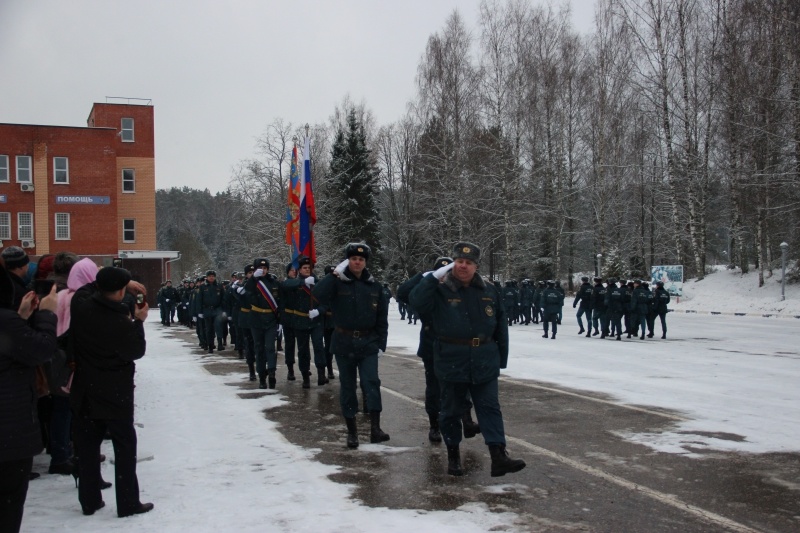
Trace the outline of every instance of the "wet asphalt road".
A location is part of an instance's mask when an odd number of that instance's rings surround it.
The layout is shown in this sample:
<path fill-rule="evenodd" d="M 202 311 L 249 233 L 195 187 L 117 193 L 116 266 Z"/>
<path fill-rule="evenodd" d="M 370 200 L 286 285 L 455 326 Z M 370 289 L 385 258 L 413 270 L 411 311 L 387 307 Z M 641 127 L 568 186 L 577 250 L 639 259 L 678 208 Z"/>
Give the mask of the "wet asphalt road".
<path fill-rule="evenodd" d="M 313 375 L 311 389 L 302 389 L 300 379 L 288 383 L 280 352 L 277 392 L 289 400 L 285 405 L 265 412 L 265 417 L 278 423 L 285 438 L 296 445 L 321 450 L 315 460 L 342 467 L 331 479 L 354 486 L 353 497 L 369 506 L 402 509 L 451 510 L 468 503 L 481 502 L 493 511 L 516 513 L 515 530 L 545 532 L 687 532 L 729 531 L 800 532 L 800 454 L 749 455 L 695 450 L 708 456 L 699 460 L 654 451 L 616 436 L 615 432 L 659 430 L 682 419 L 677 414 L 649 408 L 618 405 L 597 394 L 531 381 L 501 377 L 500 395 L 510 456 L 526 460 L 527 469 L 498 478 L 489 477 L 490 460 L 481 436 L 461 442 L 464 477 L 446 475 L 446 446 L 427 441 L 428 420 L 424 408 L 424 381 L 422 363 L 415 355 L 390 347 L 380 361 L 383 407 L 382 427 L 392 438 L 386 444 L 369 444 L 369 420 L 364 414 L 358 417 L 361 446 L 356 451 L 345 448 L 345 429 L 338 405 L 338 380 L 319 387 Z M 248 381 L 246 365 L 230 350 L 207 357 L 198 349 L 194 351 L 212 374 L 241 375 L 241 379 L 232 379 L 226 384 L 237 389 L 243 401 L 266 394 Z M 197 342 L 187 329 L 175 327 L 170 332 L 195 346 Z M 738 438 L 732 435 L 715 435 L 719 438 Z"/>

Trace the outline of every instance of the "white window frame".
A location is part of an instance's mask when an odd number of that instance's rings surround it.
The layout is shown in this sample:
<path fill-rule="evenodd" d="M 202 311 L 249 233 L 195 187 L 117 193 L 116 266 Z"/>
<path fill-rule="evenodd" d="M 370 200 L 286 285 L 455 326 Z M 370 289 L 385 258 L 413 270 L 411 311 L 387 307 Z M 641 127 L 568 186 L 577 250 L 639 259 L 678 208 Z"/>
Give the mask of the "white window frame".
<path fill-rule="evenodd" d="M 53 184 L 69 184 L 69 162 L 67 157 L 59 156 L 55 156 L 53 159 Z M 63 160 L 64 164 L 64 168 L 59 169 L 56 161 Z M 64 181 L 59 181 L 59 172 L 63 172 Z"/>
<path fill-rule="evenodd" d="M 70 213 L 65 213 L 55 213 L 54 218 L 55 225 L 55 229 L 54 234 L 55 240 L 71 240 L 71 220 Z M 59 236 L 59 230 L 65 231 L 67 234 Z"/>
<path fill-rule="evenodd" d="M 132 243 L 136 242 L 136 219 L 123 219 L 123 242 Z M 133 239 L 126 239 L 126 231 L 133 231 Z M 132 225 L 132 229 L 126 229 L 126 223 L 131 221 Z"/>
<path fill-rule="evenodd" d="M 0 182 L 4 183 L 8 183 L 10 178 L 9 175 L 9 159 L 7 155 L 0 155 Z"/>
<path fill-rule="evenodd" d="M 135 169 L 131 168 L 122 168 L 122 193 L 136 193 L 136 188 Z M 132 190 L 126 190 L 125 185 L 126 183 L 125 174 L 127 170 L 131 173 L 132 179 L 128 180 L 132 185 Z"/>
<path fill-rule="evenodd" d="M 135 138 L 134 131 L 134 119 L 130 117 L 122 117 L 121 120 L 120 137 L 122 142 L 134 142 Z M 130 121 L 130 127 L 126 127 L 126 121 Z"/>
<path fill-rule="evenodd" d="M 34 214 L 31 212 L 18 212 L 18 239 L 22 241 L 23 240 L 34 240 Z M 29 217 L 30 221 L 29 223 L 23 223 L 23 218 L 26 218 L 26 214 Z M 28 229 L 28 232 L 23 232 L 23 229 Z"/>
<path fill-rule="evenodd" d="M 33 178 L 32 161 L 32 157 L 25 155 L 17 155 L 16 158 L 16 183 L 24 183 L 28 184 L 32 183 Z M 28 175 L 26 180 L 21 180 L 20 177 L 21 161 L 27 161 L 27 167 L 23 169 L 28 171 Z"/>
<path fill-rule="evenodd" d="M 0 240 L 11 240 L 11 212 L 0 212 Z"/>

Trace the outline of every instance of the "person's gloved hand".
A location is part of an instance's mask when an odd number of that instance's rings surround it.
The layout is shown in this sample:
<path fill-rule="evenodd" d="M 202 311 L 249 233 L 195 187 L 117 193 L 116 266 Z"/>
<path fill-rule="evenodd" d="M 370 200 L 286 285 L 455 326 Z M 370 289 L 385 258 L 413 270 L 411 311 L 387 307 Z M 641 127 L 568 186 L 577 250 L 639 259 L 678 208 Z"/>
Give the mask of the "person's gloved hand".
<path fill-rule="evenodd" d="M 255 271 L 253 274 L 254 277 L 263 277 L 265 274 L 265 270 L 260 268 L 256 270 Z"/>
<path fill-rule="evenodd" d="M 240 294 L 244 294 L 245 290 L 245 288 L 243 287 L 238 287 L 237 289 L 237 293 Z"/>
<path fill-rule="evenodd" d="M 314 276 L 307 276 L 304 281 L 306 286 L 310 288 L 314 286 L 315 282 L 315 279 L 312 277 Z"/>
<path fill-rule="evenodd" d="M 228 317 L 228 321 L 231 322 L 232 322 L 232 317 Z"/>
<path fill-rule="evenodd" d="M 439 268 L 433 273 L 434 277 L 441 281 L 445 277 L 448 272 L 452 270 L 455 264 L 453 261 L 445 266 Z"/>
<path fill-rule="evenodd" d="M 309 317 L 310 319 L 314 319 L 318 317 L 320 314 L 318 310 L 316 309 L 312 309 L 310 310 L 309 311 Z"/>
<path fill-rule="evenodd" d="M 166 303 L 170 302 L 170 300 L 168 297 L 166 300 L 165 298 L 165 302 L 168 302 Z"/>
<path fill-rule="evenodd" d="M 349 259 L 346 259 L 343 261 L 335 268 L 333 273 L 338 277 L 342 275 L 349 264 Z"/>
<path fill-rule="evenodd" d="M 204 317 L 205 316 L 201 313 L 202 314 L 198 314 L 198 318 L 203 319 Z"/>

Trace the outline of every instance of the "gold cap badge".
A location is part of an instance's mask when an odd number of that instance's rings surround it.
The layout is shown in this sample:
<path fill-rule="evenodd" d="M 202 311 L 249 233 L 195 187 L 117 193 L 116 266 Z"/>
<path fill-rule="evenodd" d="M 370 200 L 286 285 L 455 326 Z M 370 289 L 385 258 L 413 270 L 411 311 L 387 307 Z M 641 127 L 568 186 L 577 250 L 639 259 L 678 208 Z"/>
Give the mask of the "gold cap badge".
<path fill-rule="evenodd" d="M 465 253 L 470 253 L 471 251 L 471 249 L 470 248 L 465 246 L 465 247 L 462 248 L 462 252 Z"/>

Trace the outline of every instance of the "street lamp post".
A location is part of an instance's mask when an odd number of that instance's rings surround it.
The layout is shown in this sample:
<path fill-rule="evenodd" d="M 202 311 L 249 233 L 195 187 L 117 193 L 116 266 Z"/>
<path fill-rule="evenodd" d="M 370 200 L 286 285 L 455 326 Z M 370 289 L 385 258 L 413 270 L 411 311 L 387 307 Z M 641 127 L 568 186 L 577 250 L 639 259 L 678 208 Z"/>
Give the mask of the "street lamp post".
<path fill-rule="evenodd" d="M 598 253 L 596 257 L 597 259 L 597 271 L 596 275 L 599 277 L 603 275 L 601 273 L 601 268 L 602 254 Z"/>
<path fill-rule="evenodd" d="M 783 241 L 780 245 L 782 252 L 782 277 L 781 300 L 784 301 L 785 299 L 785 286 L 786 266 L 786 262 L 789 244 Z"/>

